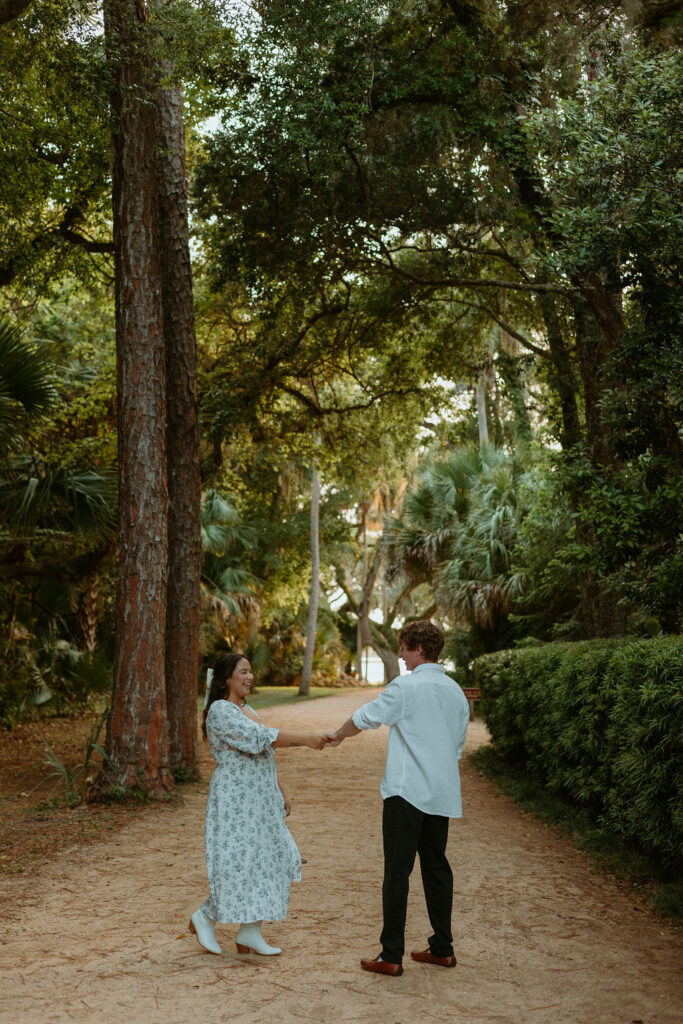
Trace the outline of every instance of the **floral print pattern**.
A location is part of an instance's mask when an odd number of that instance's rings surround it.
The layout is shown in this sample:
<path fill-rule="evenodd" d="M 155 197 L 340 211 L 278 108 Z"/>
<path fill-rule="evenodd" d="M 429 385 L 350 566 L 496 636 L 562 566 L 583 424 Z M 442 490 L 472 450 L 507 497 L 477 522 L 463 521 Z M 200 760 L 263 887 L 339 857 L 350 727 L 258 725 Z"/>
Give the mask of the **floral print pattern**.
<path fill-rule="evenodd" d="M 206 721 L 207 734 L 211 753 L 217 764 L 210 781 L 205 826 L 206 856 L 210 896 L 200 908 L 210 919 L 223 923 L 241 923 L 262 920 L 281 920 L 286 917 L 291 883 L 301 879 L 301 859 L 295 843 L 285 823 L 283 797 L 278 786 L 274 753 L 271 745 L 280 731 L 248 718 L 237 705 L 230 701 L 217 700 L 209 708 Z"/>

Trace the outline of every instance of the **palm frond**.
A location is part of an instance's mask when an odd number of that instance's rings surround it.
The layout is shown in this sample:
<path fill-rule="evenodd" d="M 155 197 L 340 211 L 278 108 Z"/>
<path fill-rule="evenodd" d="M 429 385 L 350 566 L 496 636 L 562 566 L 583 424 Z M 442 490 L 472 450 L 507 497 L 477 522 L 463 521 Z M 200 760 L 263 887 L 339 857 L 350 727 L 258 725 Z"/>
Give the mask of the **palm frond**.
<path fill-rule="evenodd" d="M 48 412 L 56 400 L 57 396 L 52 365 L 46 351 L 25 341 L 18 327 L 5 319 L 0 319 L 0 443 L 6 443 L 25 431 L 28 424 Z"/>
<path fill-rule="evenodd" d="M 88 470 L 74 472 L 62 467 L 53 469 L 25 458 L 13 460 L 0 484 L 0 520 L 15 534 L 29 534 L 41 529 L 73 533 L 84 541 L 97 544 L 108 538 L 114 529 L 116 516 L 116 483 L 112 475 Z"/>
<path fill-rule="evenodd" d="M 201 517 L 201 534 L 203 551 L 216 556 L 224 555 L 232 550 L 244 548 L 253 542 L 254 530 L 242 522 L 239 513 L 229 499 L 214 490 L 208 490 L 202 498 Z"/>

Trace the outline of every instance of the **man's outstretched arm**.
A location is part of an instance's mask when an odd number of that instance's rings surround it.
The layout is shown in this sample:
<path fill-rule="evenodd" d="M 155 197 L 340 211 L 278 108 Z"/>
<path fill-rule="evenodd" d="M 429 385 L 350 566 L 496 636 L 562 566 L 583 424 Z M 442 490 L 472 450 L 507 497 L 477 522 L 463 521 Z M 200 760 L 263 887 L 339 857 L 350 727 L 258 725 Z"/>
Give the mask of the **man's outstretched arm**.
<path fill-rule="evenodd" d="M 331 732 L 325 733 L 325 746 L 337 746 L 345 739 L 356 735 L 365 729 L 375 729 L 382 725 L 390 726 L 396 724 L 405 713 L 405 700 L 403 691 L 398 679 L 389 683 L 385 690 L 375 699 L 363 705 L 355 711 L 353 716 L 346 721 L 335 733 Z"/>
<path fill-rule="evenodd" d="M 337 746 L 345 739 L 357 735 L 362 731 L 355 724 L 351 717 L 335 732 L 329 732 L 325 734 L 325 746 Z"/>

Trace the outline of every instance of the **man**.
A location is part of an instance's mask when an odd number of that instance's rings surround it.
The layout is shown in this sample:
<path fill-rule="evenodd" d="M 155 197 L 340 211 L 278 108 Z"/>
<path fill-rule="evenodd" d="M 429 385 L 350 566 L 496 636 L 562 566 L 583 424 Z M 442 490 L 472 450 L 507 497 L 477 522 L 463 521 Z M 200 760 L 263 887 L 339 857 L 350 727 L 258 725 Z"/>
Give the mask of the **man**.
<path fill-rule="evenodd" d="M 434 931 L 425 950 L 410 953 L 415 961 L 452 968 L 456 963 L 452 942 L 451 925 L 453 877 L 446 855 L 449 817 L 462 817 L 459 764 L 469 718 L 469 705 L 462 691 L 437 662 L 445 641 L 441 630 L 429 620 L 406 624 L 399 633 L 399 655 L 411 674 L 393 679 L 378 698 L 362 706 L 334 733 L 328 733 L 328 745 L 334 746 L 364 730 L 386 725 L 390 727 L 385 775 L 382 782 L 384 862 L 382 951 L 378 957 L 359 961 L 364 970 L 391 976 L 401 976 L 409 880 L 417 853 L 419 858 L 430 923 Z"/>

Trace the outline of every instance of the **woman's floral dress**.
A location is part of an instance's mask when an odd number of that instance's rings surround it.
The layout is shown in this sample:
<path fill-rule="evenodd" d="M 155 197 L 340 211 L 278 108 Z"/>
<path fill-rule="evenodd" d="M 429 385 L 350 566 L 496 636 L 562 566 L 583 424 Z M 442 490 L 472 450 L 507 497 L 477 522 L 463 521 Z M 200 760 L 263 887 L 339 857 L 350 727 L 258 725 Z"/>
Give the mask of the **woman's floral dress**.
<path fill-rule="evenodd" d="M 275 760 L 271 744 L 277 737 L 279 730 L 251 720 L 233 701 L 217 700 L 210 707 L 205 721 L 211 754 L 218 763 L 210 780 L 205 826 L 206 856 L 210 894 L 201 909 L 210 919 L 223 923 L 244 923 L 261 920 L 281 920 L 286 917 L 291 883 L 301 879 L 301 859 L 296 845 L 285 823 L 283 798 L 277 783 Z"/>

